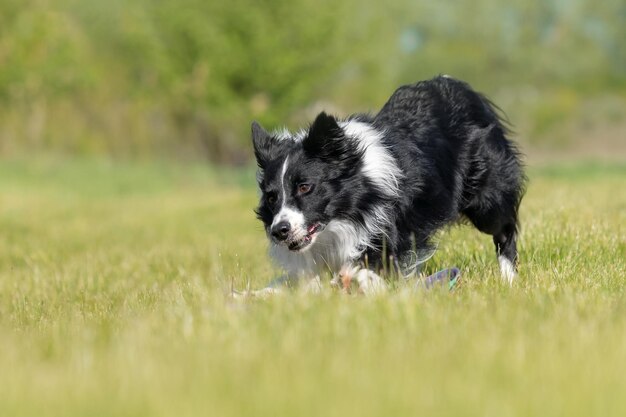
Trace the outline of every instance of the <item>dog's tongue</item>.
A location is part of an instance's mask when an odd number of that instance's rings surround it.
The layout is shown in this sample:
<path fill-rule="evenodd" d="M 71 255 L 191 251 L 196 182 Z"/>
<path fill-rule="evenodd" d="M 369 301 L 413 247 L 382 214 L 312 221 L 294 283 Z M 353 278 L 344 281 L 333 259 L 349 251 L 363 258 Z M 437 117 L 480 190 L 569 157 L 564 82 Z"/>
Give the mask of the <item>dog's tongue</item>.
<path fill-rule="evenodd" d="M 310 226 L 307 230 L 307 232 L 310 234 L 311 233 L 316 229 L 317 225 L 318 224 L 314 224 Z"/>

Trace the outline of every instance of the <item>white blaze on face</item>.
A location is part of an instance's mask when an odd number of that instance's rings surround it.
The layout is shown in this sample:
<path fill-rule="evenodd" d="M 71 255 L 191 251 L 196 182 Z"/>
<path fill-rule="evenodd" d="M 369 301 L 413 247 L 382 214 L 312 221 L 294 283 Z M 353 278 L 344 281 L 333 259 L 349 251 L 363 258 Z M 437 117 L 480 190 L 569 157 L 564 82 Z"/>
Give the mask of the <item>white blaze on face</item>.
<path fill-rule="evenodd" d="M 287 197 L 287 188 L 289 185 L 285 183 L 285 178 L 288 166 L 288 156 L 283 163 L 281 174 L 281 180 L 282 202 L 280 210 L 274 217 L 271 227 L 272 227 L 282 221 L 287 221 L 290 225 L 293 234 L 297 235 L 306 234 L 306 230 L 304 230 L 304 225 L 305 223 L 303 214 L 299 211 L 293 208 L 288 207 L 286 203 Z"/>

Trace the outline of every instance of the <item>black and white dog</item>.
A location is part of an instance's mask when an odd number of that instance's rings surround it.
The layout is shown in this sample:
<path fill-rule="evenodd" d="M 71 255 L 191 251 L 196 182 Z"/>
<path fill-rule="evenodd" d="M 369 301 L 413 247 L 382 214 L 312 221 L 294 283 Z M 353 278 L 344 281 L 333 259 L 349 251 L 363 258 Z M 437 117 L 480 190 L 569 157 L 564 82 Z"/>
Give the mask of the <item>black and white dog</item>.
<path fill-rule="evenodd" d="M 319 114 L 309 128 L 294 134 L 284 131 L 268 133 L 256 121 L 252 125 L 252 136 L 258 167 L 258 182 L 262 195 L 256 212 L 270 238 L 271 254 L 291 277 L 318 277 L 323 272 L 353 271 L 361 288 L 365 291 L 384 283 L 377 273 L 386 259 L 392 259 L 402 272 L 409 272 L 416 266 L 418 257 L 432 248 L 431 241 L 437 230 L 464 216 L 479 230 L 493 236 L 502 276 L 510 282 L 516 277 L 518 212 L 525 181 L 519 154 L 514 144 L 506 138 L 507 130 L 492 103 L 465 83 L 446 76 L 439 76 L 434 79 L 400 87 L 375 116 L 361 114 L 339 119 L 325 113 Z"/>

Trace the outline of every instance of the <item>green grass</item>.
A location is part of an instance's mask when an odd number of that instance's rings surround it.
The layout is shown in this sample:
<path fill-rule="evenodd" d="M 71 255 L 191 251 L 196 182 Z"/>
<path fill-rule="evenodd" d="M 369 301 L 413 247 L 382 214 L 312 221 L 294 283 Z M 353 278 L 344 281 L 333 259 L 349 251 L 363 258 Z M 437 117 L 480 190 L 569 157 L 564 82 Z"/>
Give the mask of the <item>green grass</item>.
<path fill-rule="evenodd" d="M 321 416 L 592 416 L 626 416 L 626 260 L 626 171 L 624 166 L 572 165 L 562 168 L 530 170 L 531 181 L 522 208 L 521 273 L 512 289 L 500 282 L 490 238 L 464 226 L 444 232 L 438 252 L 426 267 L 428 273 L 454 264 L 463 270 L 462 285 L 453 294 L 441 291 L 413 294 L 399 292 L 368 298 L 325 292 L 321 295 L 294 294 L 264 301 L 233 302 L 225 297 L 230 287 L 262 286 L 276 273 L 265 255 L 266 239 L 252 212 L 256 197 L 251 170 L 233 176 L 198 166 L 37 158 L 0 162 L 0 415 L 5 416 Z"/>

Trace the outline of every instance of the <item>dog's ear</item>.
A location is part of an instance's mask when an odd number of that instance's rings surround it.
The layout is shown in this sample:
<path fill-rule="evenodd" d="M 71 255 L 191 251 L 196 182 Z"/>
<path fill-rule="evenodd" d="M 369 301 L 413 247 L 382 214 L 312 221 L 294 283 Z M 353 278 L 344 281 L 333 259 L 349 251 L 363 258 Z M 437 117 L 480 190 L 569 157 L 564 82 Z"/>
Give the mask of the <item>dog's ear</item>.
<path fill-rule="evenodd" d="M 336 119 L 332 115 L 328 115 L 326 112 L 321 112 L 316 118 L 312 124 L 309 131 L 309 139 L 313 138 L 314 139 L 320 140 L 332 138 L 343 134 L 343 132 L 339 126 Z"/>
<path fill-rule="evenodd" d="M 251 127 L 252 140 L 257 163 L 260 168 L 264 168 L 266 164 L 272 159 L 273 144 L 274 140 L 270 134 L 266 131 L 263 128 L 257 121 L 253 121 Z"/>
<path fill-rule="evenodd" d="M 308 155 L 326 160 L 333 158 L 346 159 L 351 152 L 351 147 L 336 119 L 332 116 L 322 112 L 316 118 L 312 124 L 306 137 L 303 141 L 303 149 Z"/>

